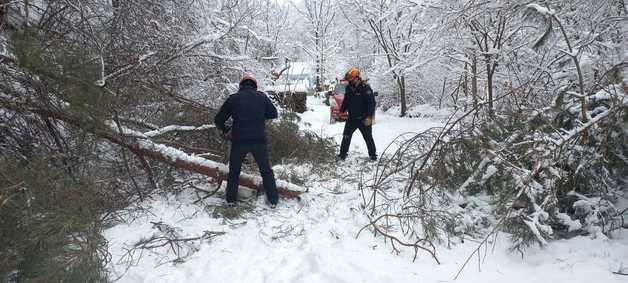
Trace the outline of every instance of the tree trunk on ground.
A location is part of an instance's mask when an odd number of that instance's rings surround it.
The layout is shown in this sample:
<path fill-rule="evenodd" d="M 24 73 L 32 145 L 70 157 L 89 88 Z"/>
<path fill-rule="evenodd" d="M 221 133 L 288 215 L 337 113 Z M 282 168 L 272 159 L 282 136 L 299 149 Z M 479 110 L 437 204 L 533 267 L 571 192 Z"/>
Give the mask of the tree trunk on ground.
<path fill-rule="evenodd" d="M 198 157 L 188 155 L 171 147 L 166 146 L 145 140 L 140 141 L 133 141 L 123 145 L 128 148 L 133 152 L 139 155 L 148 157 L 154 160 L 166 163 L 176 168 L 201 174 L 214 178 L 226 179 L 229 172 L 227 165 L 215 162 Z M 304 192 L 302 188 L 288 182 L 281 180 L 276 180 L 277 184 L 277 189 L 280 195 L 289 198 L 299 198 L 300 194 Z M 253 189 L 263 191 L 262 178 L 258 176 L 241 173 L 239 180 L 239 185 Z"/>

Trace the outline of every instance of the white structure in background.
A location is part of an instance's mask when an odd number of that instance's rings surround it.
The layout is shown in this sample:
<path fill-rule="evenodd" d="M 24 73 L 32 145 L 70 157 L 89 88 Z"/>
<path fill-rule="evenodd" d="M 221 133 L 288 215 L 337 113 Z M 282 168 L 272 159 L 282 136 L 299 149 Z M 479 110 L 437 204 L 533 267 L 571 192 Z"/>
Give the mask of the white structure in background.
<path fill-rule="evenodd" d="M 289 68 L 282 73 L 278 80 L 271 84 L 266 86 L 265 91 L 280 93 L 297 93 L 314 94 L 314 73 L 312 64 L 308 62 L 290 62 Z"/>

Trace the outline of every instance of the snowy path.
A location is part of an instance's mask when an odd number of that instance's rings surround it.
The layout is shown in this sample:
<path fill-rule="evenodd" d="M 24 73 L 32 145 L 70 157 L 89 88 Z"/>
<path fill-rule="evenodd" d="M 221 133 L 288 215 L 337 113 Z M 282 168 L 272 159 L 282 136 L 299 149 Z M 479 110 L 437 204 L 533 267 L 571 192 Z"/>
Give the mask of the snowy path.
<path fill-rule="evenodd" d="M 397 117 L 377 110 L 375 117 L 375 123 L 373 126 L 373 134 L 378 154 L 380 153 L 401 134 L 421 132 L 432 127 L 442 126 L 442 123 L 435 120 L 427 119 L 410 119 Z M 320 135 L 334 138 L 338 144 L 340 144 L 344 127 L 344 123 L 329 124 L 329 106 L 324 105 L 321 100 L 311 97 L 308 100 L 308 111 L 300 115 L 305 123 L 310 124 L 306 128 Z M 367 153 L 366 145 L 359 131 L 356 130 L 352 138 L 350 152 L 355 151 L 360 153 L 366 157 Z M 442 117 L 442 113 L 432 110 L 428 114 Z"/>
<path fill-rule="evenodd" d="M 107 230 L 105 234 L 111 245 L 113 278 L 123 274 L 120 282 L 385 282 L 519 282 L 523 283 L 544 282 L 625 282 L 626 278 L 610 273 L 628 265 L 628 234 L 621 240 L 590 239 L 583 237 L 570 240 L 553 242 L 544 250 L 532 247 L 524 257 L 507 251 L 508 241 L 505 237 L 499 237 L 493 252 L 487 256 L 479 271 L 476 257 L 459 280 L 453 281 L 455 274 L 476 245 L 471 241 L 448 248 L 438 245 L 438 256 L 443 264 L 437 265 L 427 254 L 419 254 L 416 262 L 412 262 L 412 251 L 407 250 L 398 255 L 392 254 L 390 246 L 366 231 L 355 239 L 357 232 L 366 221 L 359 210 L 361 198 L 351 178 L 361 169 L 368 176 L 371 163 L 365 168 L 338 167 L 338 176 L 349 176 L 343 180 L 310 180 L 307 184 L 310 189 L 301 202 L 292 201 L 282 202 L 276 210 L 268 210 L 260 197 L 254 204 L 255 208 L 243 218 L 234 220 L 211 217 L 211 213 L 199 211 L 200 207 L 192 204 L 194 197 L 186 194 L 150 201 L 153 215 L 143 216 L 130 225 L 119 225 Z M 204 230 L 227 232 L 226 234 L 200 246 L 200 250 L 183 262 L 175 265 L 171 263 L 160 264 L 167 255 L 164 250 L 159 254 L 145 252 L 140 261 L 125 273 L 121 264 L 116 264 L 123 252 L 123 247 L 152 234 L 150 221 L 162 221 L 179 228 L 183 236 L 199 235 Z M 437 122 L 418 119 L 402 119 L 377 112 L 378 120 L 374 130 L 376 143 L 380 150 L 401 133 L 422 130 L 439 124 Z M 310 128 L 340 141 L 343 124 L 328 125 L 328 108 L 316 101 L 309 106 L 314 110 L 303 114 L 304 122 L 311 123 Z M 366 149 L 361 137 L 355 133 L 350 157 L 366 157 Z M 209 206 L 219 204 L 221 199 L 209 199 Z"/>

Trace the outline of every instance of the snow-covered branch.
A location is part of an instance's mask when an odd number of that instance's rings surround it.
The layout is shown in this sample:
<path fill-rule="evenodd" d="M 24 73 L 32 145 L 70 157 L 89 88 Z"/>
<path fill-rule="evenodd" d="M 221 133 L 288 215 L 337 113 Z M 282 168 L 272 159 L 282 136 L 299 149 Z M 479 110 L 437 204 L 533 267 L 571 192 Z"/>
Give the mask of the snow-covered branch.
<path fill-rule="evenodd" d="M 539 13 L 543 15 L 548 18 L 554 16 L 555 12 L 553 9 L 551 9 L 547 8 L 535 3 L 531 3 L 526 6 L 526 7 L 530 9 L 536 10 Z"/>
<path fill-rule="evenodd" d="M 204 125 L 196 127 L 197 126 L 185 126 L 175 125 L 171 125 L 169 126 L 168 126 L 157 129 L 147 132 L 143 133 L 143 135 L 150 138 L 166 134 L 166 133 L 175 132 L 203 131 L 210 129 L 215 128 L 215 125 Z"/>
<path fill-rule="evenodd" d="M 112 79 L 129 71 L 141 65 L 144 61 L 158 53 L 152 51 L 138 57 L 136 61 L 129 64 L 109 74 L 105 75 L 103 70 L 103 76 L 99 82 L 97 82 L 97 85 L 102 86 L 106 85 L 107 80 Z M 104 62 L 102 62 L 102 63 L 104 67 Z"/>

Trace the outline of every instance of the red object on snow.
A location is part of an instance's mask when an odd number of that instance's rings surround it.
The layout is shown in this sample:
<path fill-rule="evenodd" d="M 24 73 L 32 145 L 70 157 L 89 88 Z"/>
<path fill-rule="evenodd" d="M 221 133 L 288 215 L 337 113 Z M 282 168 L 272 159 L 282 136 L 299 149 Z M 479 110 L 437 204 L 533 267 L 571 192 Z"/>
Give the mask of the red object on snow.
<path fill-rule="evenodd" d="M 330 102 L 330 123 L 332 124 L 336 122 L 345 121 L 348 115 L 346 112 L 340 114 L 340 110 L 344 99 L 345 91 L 348 81 L 344 80 L 338 80 L 334 88 L 332 96 L 334 98 Z"/>

